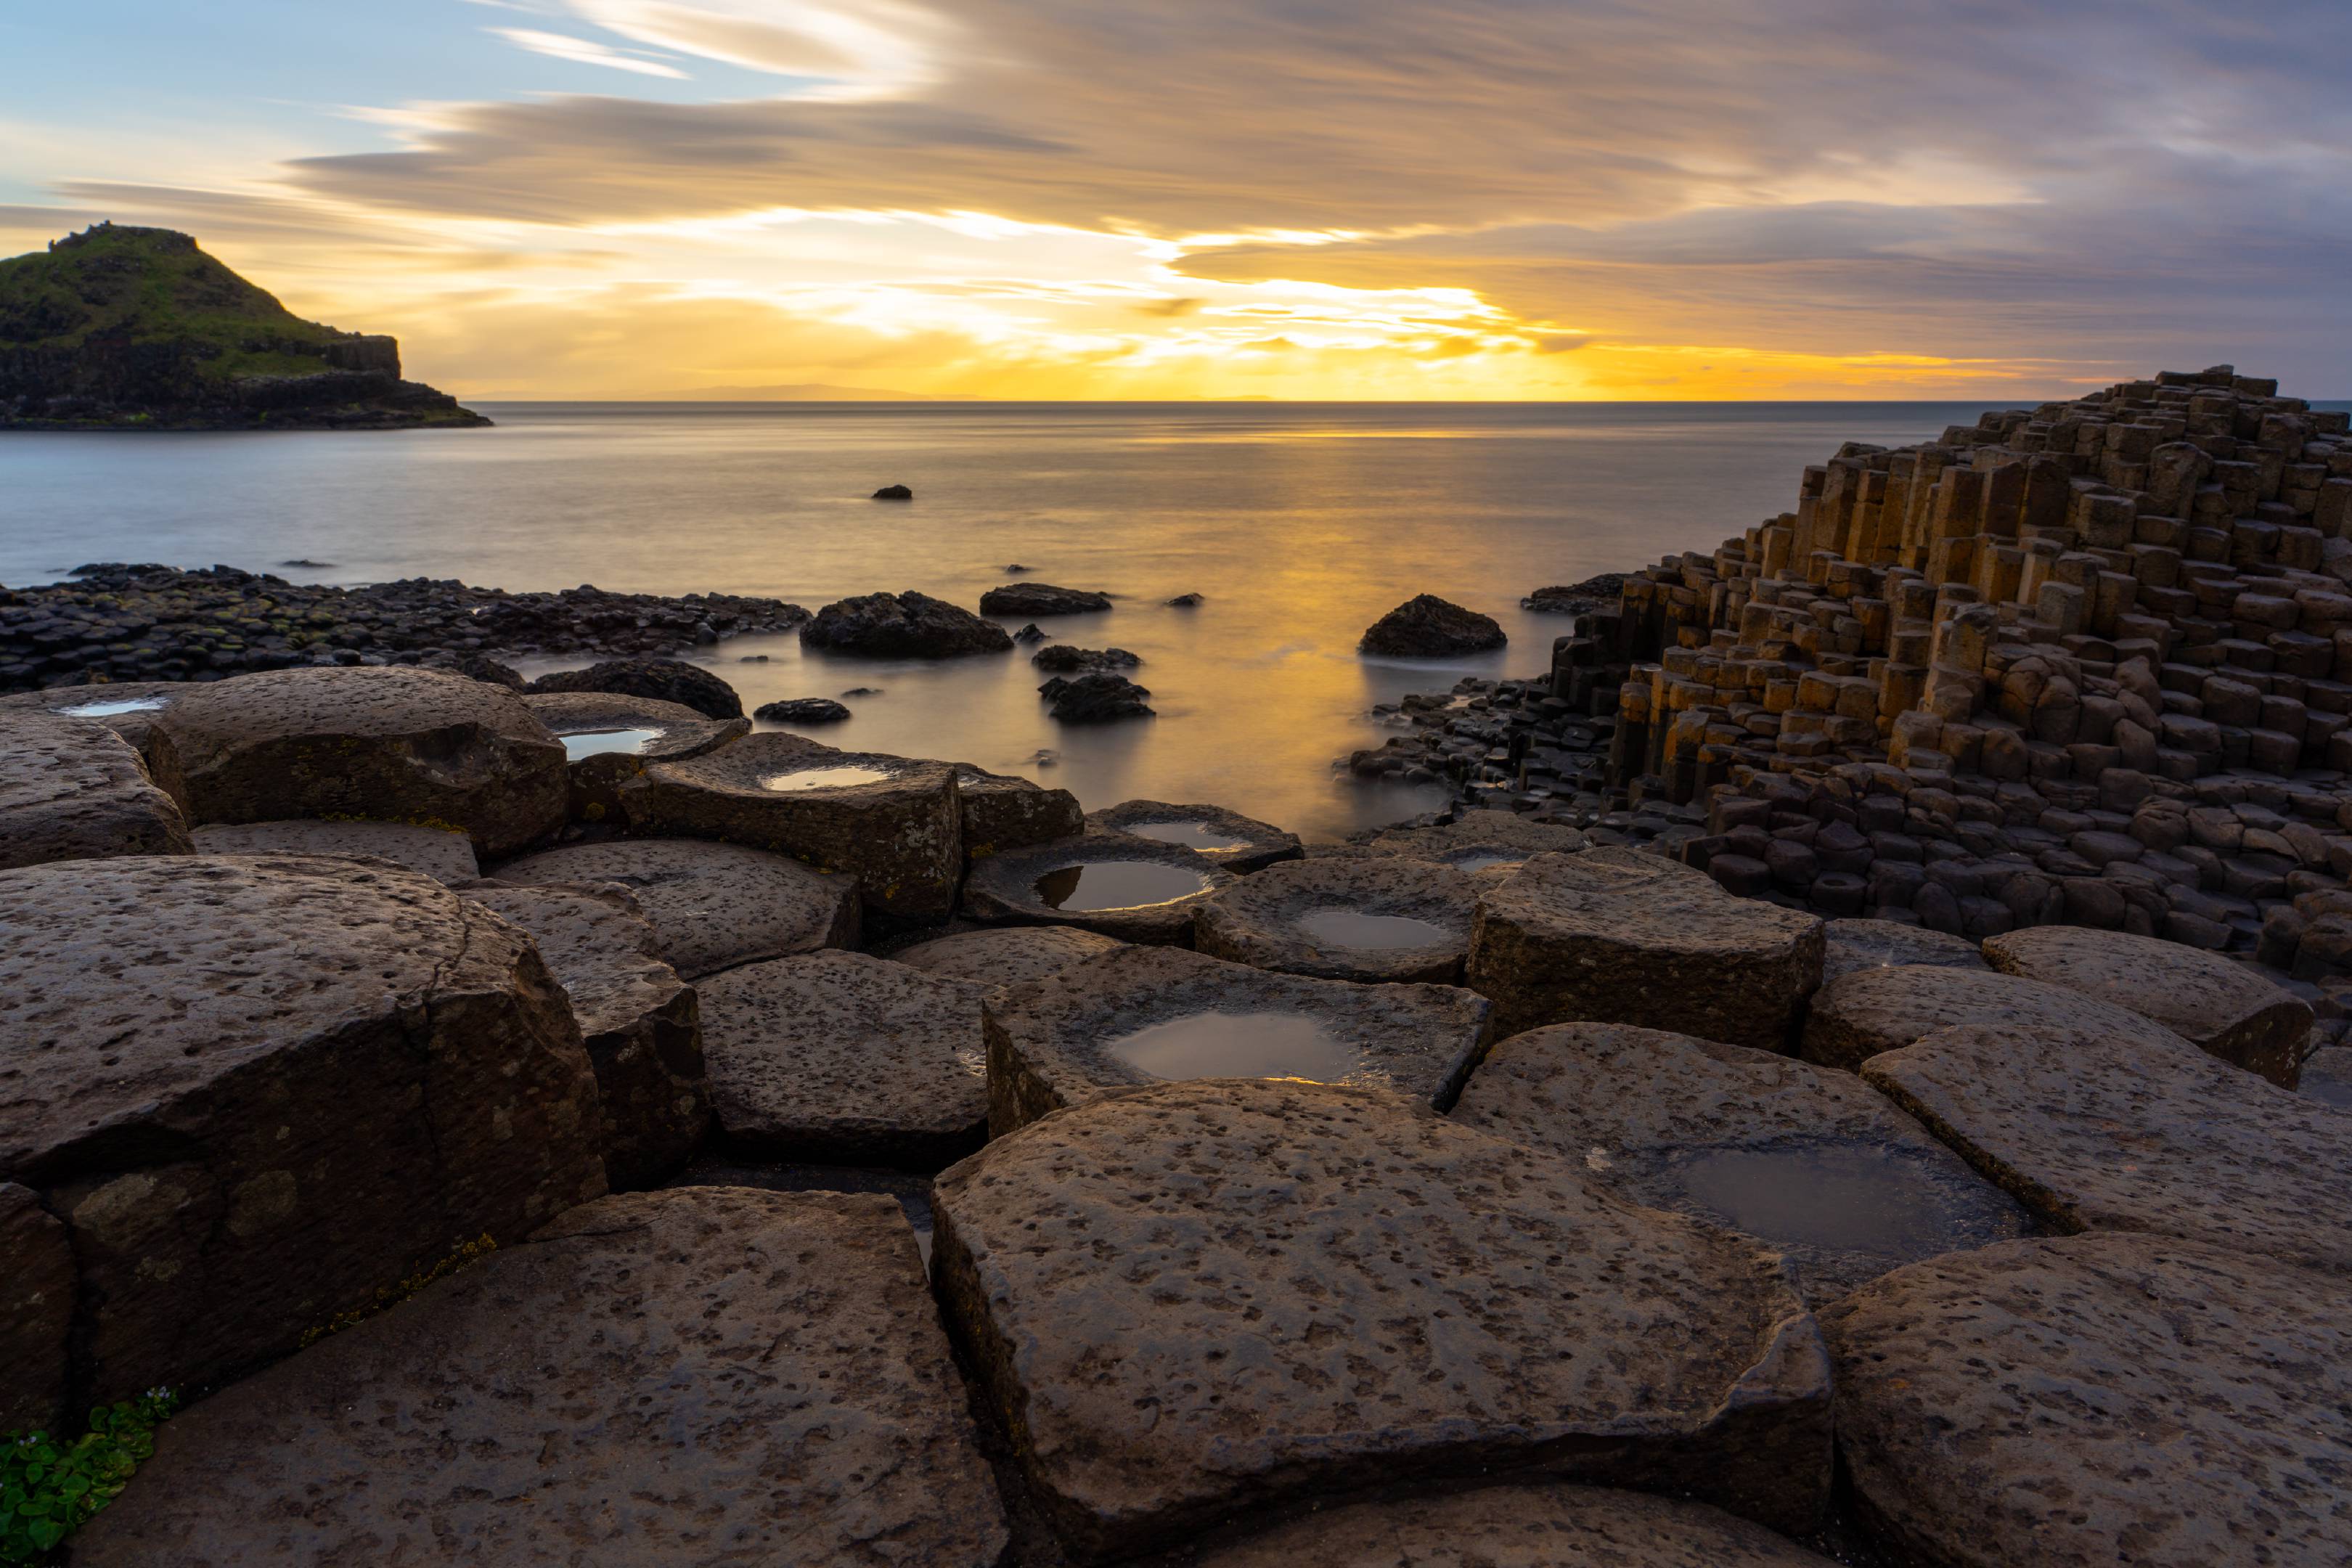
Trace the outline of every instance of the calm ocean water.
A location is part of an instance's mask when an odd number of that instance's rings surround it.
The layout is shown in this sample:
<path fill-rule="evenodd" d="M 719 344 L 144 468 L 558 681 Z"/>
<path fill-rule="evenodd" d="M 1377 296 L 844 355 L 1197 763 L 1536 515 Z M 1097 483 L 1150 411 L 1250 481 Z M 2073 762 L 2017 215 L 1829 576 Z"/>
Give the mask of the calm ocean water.
<path fill-rule="evenodd" d="M 1330 772 L 1332 758 L 1382 738 L 1370 707 L 1460 678 L 1540 671 L 1565 621 L 1517 610 L 1526 592 L 1714 543 L 1793 503 L 1801 470 L 1850 439 L 1901 444 L 1976 418 L 1979 404 L 1737 405 L 487 405 L 498 429 L 388 435 L 12 435 L 0 438 L 0 584 L 44 583 L 87 561 L 222 563 L 347 584 L 418 574 L 512 588 L 771 594 L 810 605 L 875 590 L 917 589 L 971 606 L 1016 563 L 1034 580 L 1119 595 L 1112 614 L 1045 623 L 1055 640 L 1136 651 L 1159 718 L 1093 730 L 1061 727 L 1044 714 L 1025 654 L 927 665 L 803 657 L 794 638 L 751 639 L 697 653 L 753 703 L 878 686 L 848 723 L 814 732 L 838 746 L 958 759 L 1074 789 L 1090 808 L 1133 797 L 1221 803 L 1322 839 L 1424 808 L 1432 797 L 1361 786 Z M 1504 654 L 1440 664 L 1363 659 L 1353 646 L 1371 620 L 1422 591 L 1495 615 L 1512 637 Z M 865 499 L 894 481 L 918 492 L 910 506 Z M 1190 612 L 1161 604 L 1188 591 L 1206 597 Z M 296 557 L 333 563 L 313 572 L 278 566 Z"/>

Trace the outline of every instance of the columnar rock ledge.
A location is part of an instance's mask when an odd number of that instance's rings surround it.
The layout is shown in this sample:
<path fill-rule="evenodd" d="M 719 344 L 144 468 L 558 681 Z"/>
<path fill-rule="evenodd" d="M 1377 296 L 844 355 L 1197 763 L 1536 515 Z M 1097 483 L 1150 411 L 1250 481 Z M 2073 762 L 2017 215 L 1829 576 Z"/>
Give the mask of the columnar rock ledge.
<path fill-rule="evenodd" d="M 0 703 L 0 1432 L 72 1431 L 91 1405 L 163 1384 L 190 1396 L 128 1487 L 68 1542 L 73 1566 L 375 1562 L 1005 1565 L 1484 1563 L 2007 1568 L 2099 1562 L 2320 1568 L 2352 1556 L 2341 1458 L 2352 1443 L 2352 1236 L 2341 1200 L 2352 1135 L 2304 1003 L 2227 958 L 2120 929 L 2009 931 L 1984 940 L 1739 897 L 1708 868 L 1497 811 L 1311 856 L 1282 829 L 1204 805 L 1137 800 L 1087 816 L 1070 795 L 945 760 L 844 752 L 633 689 L 532 696 L 441 669 L 331 665 L 169 684 L 77 714 L 78 688 Z M 605 745 L 617 712 L 647 736 L 635 753 Z"/>

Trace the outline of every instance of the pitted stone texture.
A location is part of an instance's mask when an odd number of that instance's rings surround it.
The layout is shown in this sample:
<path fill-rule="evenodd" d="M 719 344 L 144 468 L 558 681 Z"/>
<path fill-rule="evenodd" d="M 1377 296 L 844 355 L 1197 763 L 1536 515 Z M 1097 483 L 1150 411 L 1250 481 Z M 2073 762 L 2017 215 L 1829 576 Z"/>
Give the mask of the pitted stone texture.
<path fill-rule="evenodd" d="M 1126 946 L 1116 939 L 1072 928 L 1017 927 L 960 932 L 895 951 L 889 957 L 939 977 L 999 988 L 1055 973 L 1083 961 Z"/>
<path fill-rule="evenodd" d="M 90 1398 L 115 1399 L 155 1384 L 202 1385 L 293 1347 L 301 1333 L 485 1232 L 507 1241 L 604 1189 L 594 1078 L 563 996 L 524 935 L 429 879 L 385 865 L 321 858 L 180 857 L 66 863 L 0 874 L 0 1174 L 35 1189 L 74 1232 Z"/>
<path fill-rule="evenodd" d="M 935 1187 L 935 1281 L 1041 1505 L 1070 1544 L 1087 1557 L 1113 1556 L 1251 1509 L 1382 1484 L 1512 1469 L 1689 1493 L 1782 1529 L 1809 1528 L 1823 1507 L 1830 1474 L 1827 1366 L 1819 1337 L 1777 1258 L 1734 1234 L 1606 1196 L 1558 1160 L 1446 1121 L 1395 1094 L 1291 1081 L 1216 1080 L 1169 1085 L 1076 1110 L 999 1141 L 944 1174 Z"/>
<path fill-rule="evenodd" d="M 0 1434 L 37 1428 L 56 1431 L 67 1415 L 70 1334 L 76 1301 L 76 1274 L 67 1226 L 42 1208 L 38 1195 L 28 1187 L 0 1181 Z"/>
<path fill-rule="evenodd" d="M 2306 1060 L 2297 1086 L 2303 1096 L 2352 1112 L 2352 1047 L 2338 1046 L 2317 1050 Z"/>
<path fill-rule="evenodd" d="M 859 905 L 853 878 L 818 872 L 794 859 L 734 845 L 691 839 L 638 839 L 570 846 L 512 861 L 496 869 L 496 880 L 522 885 L 618 883 L 630 890 L 656 931 L 658 955 L 689 981 L 738 964 L 823 948 L 854 946 L 859 932 Z"/>
<path fill-rule="evenodd" d="M 1873 1056 L 1907 1047 L 1938 1029 L 1959 1025 L 2054 1026 L 2101 1034 L 2158 1049 L 2181 1043 L 2181 1037 L 2142 1016 L 2063 987 L 1983 970 L 1914 964 L 1853 972 L 1824 986 L 1808 1009 L 1800 1054 L 1818 1065 L 1855 1071 Z"/>
<path fill-rule="evenodd" d="M 1002 1512 L 904 1220 L 887 1197 L 702 1188 L 613 1197 L 573 1210 L 525 1246 L 502 1250 L 420 1295 L 184 1412 L 160 1431 L 157 1451 L 123 1495 L 75 1538 L 76 1562 L 92 1566 L 451 1563 L 514 1564 L 803 1563 L 814 1568 L 991 1568 L 1007 1538 Z"/>
<path fill-rule="evenodd" d="M 470 840 L 461 833 L 408 824 L 341 820 L 292 819 L 284 821 L 209 826 L 194 830 L 194 850 L 206 855 L 275 855 L 352 857 L 385 860 L 453 886 L 478 879 L 479 867 Z"/>
<path fill-rule="evenodd" d="M 1428 984 L 1363 985 L 1254 969 L 1181 950 L 1129 947 L 990 994 L 986 1020 L 989 1122 L 992 1135 L 1001 1137 L 1056 1110 L 1146 1089 L 1174 1077 L 1216 1076 L 1220 1073 L 1154 1076 L 1113 1054 L 1118 1044 L 1145 1030 L 1212 1013 L 1307 1021 L 1319 1026 L 1340 1074 L 1323 1081 L 1402 1092 L 1441 1110 L 1451 1107 L 1482 1051 L 1489 1005 L 1468 990 Z M 1322 1076 L 1294 1061 L 1276 1060 L 1267 1076 L 1307 1079 Z"/>
<path fill-rule="evenodd" d="M 793 734 L 761 731 L 688 761 L 654 764 L 623 785 L 624 807 L 634 831 L 714 838 L 794 857 L 823 870 L 855 874 L 866 909 L 890 916 L 926 920 L 952 912 L 964 861 L 954 765 L 875 753 L 842 752 Z M 768 787 L 772 780 L 832 769 L 879 772 L 887 777 L 831 787 L 783 790 Z"/>
<path fill-rule="evenodd" d="M 1459 984 L 1479 889 L 1469 875 L 1444 865 L 1398 856 L 1294 861 L 1269 868 L 1216 893 L 1197 912 L 1194 946 L 1206 954 L 1265 969 L 1365 983 L 1412 982 Z M 1334 914 L 1408 919 L 1436 929 L 1432 939 L 1409 947 L 1366 947 L 1318 932 L 1305 921 Z"/>
<path fill-rule="evenodd" d="M 2339 1279 L 2165 1237 L 2104 1236 L 2014 1242 L 1913 1266 L 1866 1287 L 1823 1314 L 1835 1361 L 1839 1441 L 1863 1511 L 1916 1561 L 1958 1568 L 2218 1568 L 2221 1564 L 2336 1568 L 2352 1558 L 2352 1505 L 2344 1489 L 2344 1454 L 2352 1447 L 2352 1317 Z"/>
<path fill-rule="evenodd" d="M 501 687 L 445 672 L 391 666 L 285 669 L 184 688 L 158 717 L 179 753 L 197 824 L 341 816 L 448 825 L 467 833 L 482 857 L 510 854 L 552 835 L 562 825 L 566 790 L 565 752 L 518 695 Z"/>
<path fill-rule="evenodd" d="M 1351 1504 L 1322 1510 L 1198 1558 L 1197 1568 L 1832 1568 L 1831 1563 L 1773 1531 L 1706 1505 L 1608 1489 L 1559 1485 L 1511 1485 L 1444 1496 Z"/>
<path fill-rule="evenodd" d="M 2025 1235 L 2030 1222 L 2015 1202 L 1977 1176 L 1961 1159 L 1852 1075 L 1816 1068 L 1781 1055 L 1626 1026 L 1574 1023 L 1533 1031 L 1497 1044 L 1472 1077 L 1454 1111 L 1454 1119 L 1558 1155 L 1628 1200 L 1743 1230 L 1790 1257 L 1807 1299 L 1819 1305 L 1910 1261 Z M 1792 1184 L 1777 1202 L 1755 1190 L 1777 1178 Z M 1809 1173 L 1826 1173 L 1825 1184 L 1805 1185 Z"/>
<path fill-rule="evenodd" d="M 955 763 L 962 839 L 967 858 L 975 859 L 1082 833 L 1087 819 L 1076 795 L 1067 790 L 1045 788 L 1026 778 L 992 773 L 970 763 Z"/>
<path fill-rule="evenodd" d="M 1139 944 L 1191 945 L 1195 911 L 1218 890 L 1231 883 L 1234 876 L 1190 849 L 1119 834 L 1090 833 L 995 856 L 973 865 L 964 886 L 962 911 L 966 918 L 983 924 L 1070 926 Z M 1040 880 L 1054 873 L 1089 864 L 1137 864 L 1173 868 L 1199 878 L 1198 890 L 1156 902 L 1090 910 L 1066 910 L 1048 906 L 1037 888 Z"/>
<path fill-rule="evenodd" d="M 635 752 L 604 752 L 568 762 L 570 816 L 580 822 L 621 822 L 621 784 L 653 763 L 697 757 L 749 733 L 751 721 L 741 717 L 714 719 L 684 704 L 618 693 L 589 691 L 547 691 L 524 694 L 522 700 L 557 738 L 604 731 L 650 730 L 659 731 Z"/>
<path fill-rule="evenodd" d="M 1233 844 L 1233 847 L 1203 847 L 1189 842 L 1181 843 L 1227 871 L 1246 874 L 1302 857 L 1303 847 L 1297 835 L 1216 805 L 1174 804 L 1145 800 L 1130 800 L 1086 815 L 1087 830 L 1152 838 L 1147 828 L 1198 829 L 1213 838 Z"/>
<path fill-rule="evenodd" d="M 1509 811 L 1479 810 L 1462 813 L 1453 823 L 1424 828 L 1390 830 L 1372 840 L 1371 847 L 1386 852 L 1441 862 L 1472 872 L 1520 865 L 1534 855 L 1543 853 L 1577 854 L 1589 847 L 1589 841 L 1580 830 L 1561 825 L 1538 823 Z"/>
<path fill-rule="evenodd" d="M 116 732 L 96 720 L 70 718 L 39 711 L 0 711 L 0 870 L 56 861 L 121 857 L 188 854 L 192 848 L 188 827 L 175 802 L 152 782 L 136 751 Z"/>
<path fill-rule="evenodd" d="M 1468 984 L 1496 1002 L 1495 1032 L 1502 1037 L 1553 1023 L 1588 1020 L 1676 1030 L 1729 1043 L 1781 1050 L 1793 1035 L 1798 1010 L 1820 983 L 1823 940 L 1819 918 L 1727 894 L 1705 873 L 1652 854 L 1610 847 L 1576 855 L 1541 854 L 1480 895 L 1467 967 Z"/>
<path fill-rule="evenodd" d="M 117 732 L 138 752 L 152 782 L 172 797 L 184 817 L 192 809 L 177 751 L 158 720 L 163 708 L 178 694 L 194 688 L 187 682 L 110 682 L 101 684 L 56 688 L 0 698 L 0 711 L 32 710 L 94 720 Z"/>
<path fill-rule="evenodd" d="M 720 1133 L 730 1151 L 764 1159 L 936 1170 L 979 1147 L 985 1138 L 988 1105 L 980 986 L 933 976 L 885 959 L 830 951 L 747 965 L 706 981 L 700 989 L 712 1100 Z"/>
<path fill-rule="evenodd" d="M 2352 1270 L 2352 1208 L 2344 1202 L 2347 1172 L 2352 1172 L 2352 1115 L 2265 1082 L 2179 1041 L 2136 1041 L 2090 1029 L 2025 1026 L 1951 1027 L 1864 1064 L 1863 1076 L 2059 1231 L 2127 1230 L 2179 1236 L 2298 1261 Z"/>
<path fill-rule="evenodd" d="M 1914 965 L 1931 965 L 1976 970 L 1988 968 L 1978 943 L 1962 937 L 1886 921 L 1846 917 L 1826 921 L 1822 984 L 1863 970 Z"/>
<path fill-rule="evenodd" d="M 2000 934 L 1984 942 L 1985 956 L 2002 973 L 2060 985 L 2151 1018 L 2221 1059 L 2292 1089 L 2310 1037 L 2313 1016 L 2310 1006 L 2246 966 L 2209 952 L 2126 932 L 2049 925 Z"/>
<path fill-rule="evenodd" d="M 697 994 L 658 954 L 658 938 L 634 895 L 619 884 L 513 886 L 481 881 L 464 893 L 529 933 L 568 998 L 597 1078 L 604 1112 L 603 1150 L 609 1186 L 618 1192 L 651 1185 L 675 1173 L 692 1155 L 709 1122 L 710 1111 Z"/>

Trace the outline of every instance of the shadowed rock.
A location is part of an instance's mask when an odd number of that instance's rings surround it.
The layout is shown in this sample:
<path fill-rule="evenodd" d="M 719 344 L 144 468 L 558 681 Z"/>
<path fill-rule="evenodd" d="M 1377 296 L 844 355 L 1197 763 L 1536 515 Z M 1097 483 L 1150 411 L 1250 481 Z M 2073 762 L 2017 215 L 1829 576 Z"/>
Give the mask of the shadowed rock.
<path fill-rule="evenodd" d="M 1506 646 L 1507 639 L 1499 624 L 1492 618 L 1429 595 L 1422 595 L 1393 609 L 1367 629 L 1360 642 L 1360 652 L 1379 656 L 1417 658 L 1444 657 L 1486 651 Z"/>
<path fill-rule="evenodd" d="M 1086 824 L 1088 830 L 1118 833 L 1172 844 L 1191 849 L 1227 870 L 1246 874 L 1281 861 L 1297 859 L 1304 854 L 1299 837 L 1278 827 L 1212 805 L 1183 805 L 1145 800 L 1129 800 L 1087 815 Z"/>
<path fill-rule="evenodd" d="M 389 861 L 452 886 L 474 880 L 480 873 L 471 843 L 464 835 L 436 827 L 366 821 L 296 819 L 286 821 L 211 826 L 196 829 L 193 838 L 197 852 L 208 855 L 277 855 L 355 857 Z"/>
<path fill-rule="evenodd" d="M 0 1255 L 8 1264 L 0 1273 L 0 1431 L 58 1430 L 68 1416 L 71 1332 L 77 1299 L 76 1272 L 69 1235 L 64 1224 L 43 1209 L 38 1194 L 23 1185 L 0 1182 Z"/>
<path fill-rule="evenodd" d="M 94 1564 L 469 1562 L 706 1565 L 722 1560 L 841 1565 L 888 1559 L 929 1568 L 992 1568 L 1006 1542 L 1003 1513 L 904 1221 L 889 1198 L 703 1188 L 614 1197 L 576 1209 L 522 1247 L 505 1249 L 408 1301 L 185 1412 L 160 1431 L 157 1452 L 124 1494 L 75 1539 L 77 1562 Z"/>
<path fill-rule="evenodd" d="M 1195 910 L 1208 897 L 1231 880 L 1231 875 L 1191 849 L 1158 841 L 1113 834 L 1091 833 L 995 855 L 972 866 L 962 893 L 962 913 L 981 924 L 1068 924 L 1129 942 L 1189 945 Z"/>
<path fill-rule="evenodd" d="M 1848 973 L 1872 969 L 1927 965 L 1978 970 L 1988 968 L 1978 943 L 1962 937 L 1890 921 L 1859 917 L 1827 921 L 1824 927 L 1823 985 Z"/>
<path fill-rule="evenodd" d="M 1345 859 L 1297 860 L 1275 866 L 1218 891 L 1196 915 L 1195 945 L 1203 953 L 1265 969 L 1349 981 L 1459 984 L 1476 901 L 1476 886 L 1469 876 L 1446 866 L 1401 857 L 1373 856 Z"/>
<path fill-rule="evenodd" d="M 999 988 L 1057 973 L 1085 960 L 1125 946 L 1116 939 L 1073 928 L 1016 927 L 965 931 L 897 950 L 890 958 L 941 978 Z"/>
<path fill-rule="evenodd" d="M 570 784 L 569 813 L 574 821 L 622 823 L 621 786 L 652 763 L 697 757 L 749 733 L 751 723 L 740 716 L 716 721 L 686 705 L 638 696 L 592 691 L 567 691 L 529 695 L 524 701 L 565 747 Z"/>
<path fill-rule="evenodd" d="M 843 600 L 824 606 L 799 633 L 804 647 L 883 658 L 940 658 L 1008 651 L 1013 640 L 1001 626 L 952 605 L 910 590 L 898 595 L 877 594 Z"/>
<path fill-rule="evenodd" d="M 1516 1468 L 1687 1492 L 1785 1530 L 1809 1529 L 1824 1504 L 1830 1478 L 1827 1367 L 1818 1333 L 1775 1258 L 1732 1233 L 1606 1197 L 1559 1161 L 1440 1118 L 1392 1093 L 1302 1083 L 1232 1080 L 1164 1085 L 1031 1125 L 946 1173 L 936 1185 L 935 1280 L 1041 1507 L 1078 1556 L 1110 1558 L 1251 1510 L 1373 1486 Z"/>
<path fill-rule="evenodd" d="M 1464 812 L 1451 824 L 1414 829 L 1393 829 L 1372 839 L 1371 848 L 1444 863 L 1467 872 L 1516 868 L 1538 853 L 1577 854 L 1589 847 L 1582 832 L 1562 825 L 1536 823 L 1514 812 L 1483 810 Z"/>
<path fill-rule="evenodd" d="M 586 668 L 546 675 L 532 682 L 526 689 L 532 694 L 592 692 L 621 695 L 685 707 L 707 718 L 724 721 L 744 717 L 740 696 L 727 681 L 707 668 L 683 660 L 661 658 L 630 658 L 601 662 Z"/>
<path fill-rule="evenodd" d="M 1020 618 L 1106 612 L 1113 608 L 1110 599 L 1102 593 L 1070 589 L 1039 583 L 1019 583 L 989 589 L 980 601 L 982 615 Z"/>
<path fill-rule="evenodd" d="M 2180 1043 L 2181 1037 L 2142 1016 L 2063 987 L 1982 970 L 1915 964 L 1855 971 L 1824 986 L 1811 1003 L 1803 1029 L 1801 1055 L 1815 1064 L 1853 1071 L 1873 1056 L 1907 1047 L 1938 1029 L 1963 1024 L 2045 1026 L 2077 1028 L 2161 1048 Z"/>
<path fill-rule="evenodd" d="M 1075 795 L 1066 790 L 1045 788 L 1026 778 L 992 773 L 971 763 L 955 763 L 963 843 L 967 858 L 972 860 L 1072 836 L 1084 831 L 1086 817 Z"/>
<path fill-rule="evenodd" d="M 2306 1061 L 2297 1087 L 2305 1096 L 2352 1112 L 2352 1048 L 2339 1046 L 2316 1050 Z"/>
<path fill-rule="evenodd" d="M 0 711 L 0 869 L 58 861 L 117 857 L 187 854 L 193 848 L 188 826 L 176 803 L 153 784 L 133 746 L 100 721 L 40 711 Z"/>

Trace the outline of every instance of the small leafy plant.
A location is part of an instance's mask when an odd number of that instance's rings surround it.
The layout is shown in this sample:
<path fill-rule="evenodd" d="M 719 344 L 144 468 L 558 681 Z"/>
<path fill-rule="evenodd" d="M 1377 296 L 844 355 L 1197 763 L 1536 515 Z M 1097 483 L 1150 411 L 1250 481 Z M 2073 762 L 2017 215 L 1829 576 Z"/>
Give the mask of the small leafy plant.
<path fill-rule="evenodd" d="M 36 1563 L 119 1494 L 140 1465 L 154 1452 L 154 1428 L 176 1410 L 179 1399 L 172 1390 L 158 1387 L 137 1398 L 92 1410 L 87 1433 L 71 1439 L 54 1438 L 39 1430 L 0 1437 L 0 1565 Z"/>

